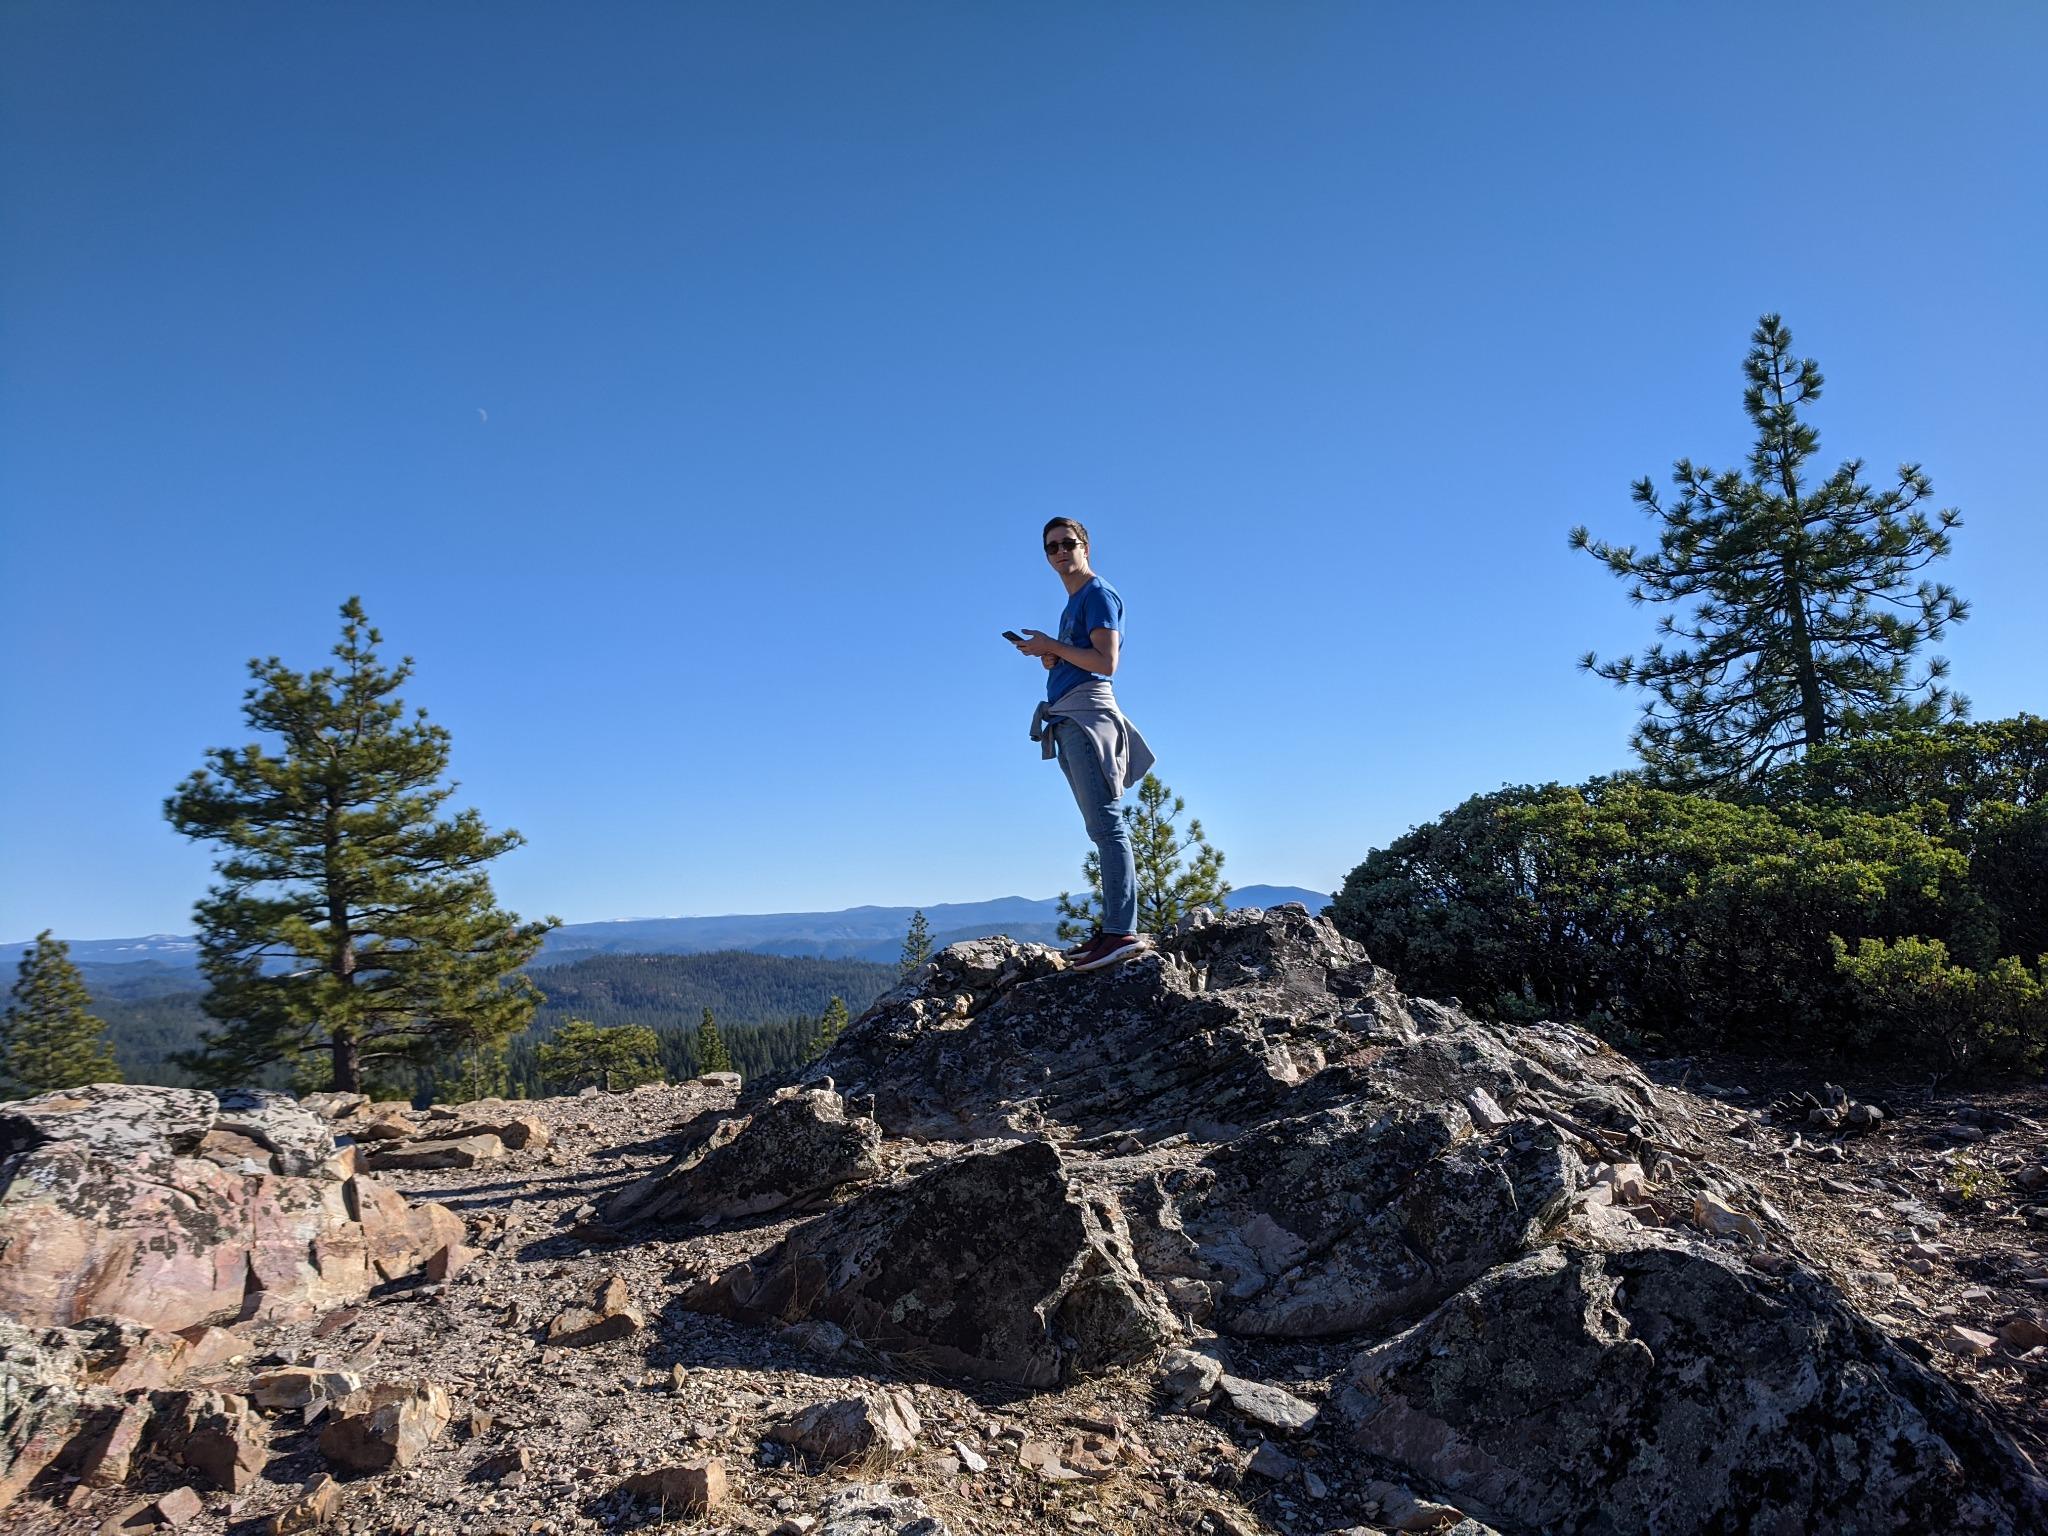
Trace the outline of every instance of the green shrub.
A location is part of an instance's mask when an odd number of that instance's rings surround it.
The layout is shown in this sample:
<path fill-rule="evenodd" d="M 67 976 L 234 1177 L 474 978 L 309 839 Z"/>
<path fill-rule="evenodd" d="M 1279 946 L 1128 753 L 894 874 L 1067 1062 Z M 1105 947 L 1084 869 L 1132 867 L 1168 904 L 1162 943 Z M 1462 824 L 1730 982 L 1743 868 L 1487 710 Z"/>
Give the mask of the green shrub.
<path fill-rule="evenodd" d="M 1798 1037 L 1820 1045 L 1838 1040 L 1850 1005 L 1851 983 L 1834 963 L 1833 938 L 1918 932 L 1946 921 L 1967 864 L 1906 815 L 1879 816 L 1796 804 L 1779 810 L 1663 791 L 1628 778 L 1515 789 L 1479 796 L 1372 855 L 1348 878 L 1333 905 L 1332 918 L 1418 993 L 1455 996 L 1483 1015 L 1592 1021 L 1626 1040 L 1729 1046 Z"/>
<path fill-rule="evenodd" d="M 1950 951 L 1972 968 L 1983 969 L 2002 956 L 2032 956 L 2048 950 L 2048 718 L 2023 714 L 2010 719 L 1883 734 L 1834 742 L 1766 778 L 1752 790 L 1757 802 L 1775 807 L 1816 806 L 1915 816 L 1934 838 L 1966 856 L 1970 874 L 1948 937 Z"/>
<path fill-rule="evenodd" d="M 1891 942 L 1864 938 L 1853 951 L 1839 939 L 1834 941 L 1837 970 L 1851 983 L 1860 1043 L 1936 1057 L 1951 1069 L 1991 1066 L 2029 1068 L 2040 1065 L 2048 1039 L 2048 954 L 2030 971 L 2016 956 L 2001 957 L 1982 972 L 1951 963 L 1947 948 L 1939 941 L 1907 936 Z"/>

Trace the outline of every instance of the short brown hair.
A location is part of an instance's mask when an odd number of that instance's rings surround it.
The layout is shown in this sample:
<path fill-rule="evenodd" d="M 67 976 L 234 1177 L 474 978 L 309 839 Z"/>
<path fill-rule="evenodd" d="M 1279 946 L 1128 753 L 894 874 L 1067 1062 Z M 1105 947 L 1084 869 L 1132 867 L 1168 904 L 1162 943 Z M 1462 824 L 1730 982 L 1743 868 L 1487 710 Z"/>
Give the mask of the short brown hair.
<path fill-rule="evenodd" d="M 1063 527 L 1070 528 L 1083 546 L 1089 546 L 1089 537 L 1085 526 L 1075 519 L 1064 517 L 1055 517 L 1045 524 L 1041 534 L 1041 541 L 1056 528 Z"/>

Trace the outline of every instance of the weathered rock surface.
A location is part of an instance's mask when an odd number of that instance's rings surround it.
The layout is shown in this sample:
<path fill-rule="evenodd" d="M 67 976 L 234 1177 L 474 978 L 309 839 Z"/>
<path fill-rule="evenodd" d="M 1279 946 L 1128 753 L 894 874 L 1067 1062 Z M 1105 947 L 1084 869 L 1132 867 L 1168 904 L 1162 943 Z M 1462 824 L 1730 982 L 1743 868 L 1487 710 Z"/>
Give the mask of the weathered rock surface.
<path fill-rule="evenodd" d="M 80 1387 L 86 1367 L 81 1338 L 67 1331 L 30 1329 L 7 1317 L 0 1317 L 0 1509 L 6 1508 L 85 1431 L 96 1408 L 115 1412 L 113 1395 L 104 1391 L 88 1392 Z"/>
<path fill-rule="evenodd" d="M 1171 1319 L 1137 1274 L 1121 1224 L 1073 1180 L 1058 1151 L 1047 1142 L 1033 1141 L 945 1160 L 914 1178 L 804 1223 L 767 1253 L 685 1293 L 685 1306 L 750 1320 L 788 1324 L 812 1317 L 832 1322 L 875 1352 L 915 1359 L 929 1369 L 1041 1388 L 1146 1356 L 1173 1332 Z"/>
<path fill-rule="evenodd" d="M 858 1484 L 832 1492 L 825 1501 L 821 1522 L 812 1531 L 810 1536 L 951 1536 L 951 1527 L 935 1516 L 923 1500 L 883 1484 Z"/>
<path fill-rule="evenodd" d="M 812 1072 L 873 1112 L 884 1131 L 939 1154 L 906 1180 L 871 1188 L 689 1294 L 685 1303 L 770 1322 L 822 1316 L 893 1358 L 1034 1386 L 1069 1380 L 1167 1340 L 1162 1299 L 1189 1324 L 1247 1338 L 1352 1339 L 1360 1350 L 1331 1410 L 1178 1357 L 1160 1386 L 1168 1403 L 1206 1396 L 1272 1433 L 1332 1437 L 1410 1471 L 1423 1505 L 1514 1531 L 1933 1528 L 2014 1533 L 2048 1521 L 2048 1489 L 2020 1451 L 1936 1373 L 1894 1348 L 1788 1248 L 1786 1222 L 1756 1188 L 1699 1153 L 1687 1107 L 1589 1034 L 1559 1025 L 1495 1026 L 1399 993 L 1356 946 L 1304 911 L 1228 914 L 1109 972 L 1070 976 L 1052 951 L 999 939 L 956 945 L 862 1016 Z M 1092 1252 L 1115 1297 L 1114 1349 L 1065 1353 L 1003 1319 L 1058 1312 L 1057 1254 Z M 1087 1212 L 1044 1242 L 1059 1209 Z"/>
<path fill-rule="evenodd" d="M 393 1382 L 374 1385 L 348 1395 L 334 1405 L 332 1421 L 319 1437 L 319 1451 L 331 1464 L 351 1471 L 376 1472 L 411 1466 L 447 1430 L 453 1409 L 445 1389 L 430 1382 Z"/>
<path fill-rule="evenodd" d="M 215 1486 L 237 1493 L 255 1481 L 268 1461 L 269 1429 L 244 1396 L 230 1393 L 190 1392 L 178 1394 L 159 1411 L 156 1438 L 175 1460 Z"/>
<path fill-rule="evenodd" d="M 596 1289 L 588 1305 L 574 1305 L 563 1309 L 550 1320 L 544 1335 L 547 1343 L 561 1347 L 582 1347 L 630 1336 L 645 1327 L 645 1316 L 632 1302 L 628 1288 L 620 1277 L 613 1275 L 607 1277 Z"/>
<path fill-rule="evenodd" d="M 727 1477 L 723 1463 L 716 1460 L 699 1460 L 672 1465 L 633 1474 L 621 1486 L 621 1491 L 632 1497 L 655 1504 L 664 1516 L 671 1519 L 700 1517 L 721 1506 L 726 1500 L 728 1489 Z"/>
<path fill-rule="evenodd" d="M 325 1130 L 404 1117 L 414 1133 L 317 1158 L 297 1176 L 272 1160 L 322 1152 L 273 1101 L 107 1128 L 142 1151 L 165 1142 L 239 1188 L 286 1177 L 342 1185 L 370 1273 L 415 1262 L 397 1190 L 353 1173 L 372 1150 L 496 1136 L 508 1154 L 486 1168 L 411 1169 L 390 1178 L 462 1209 L 469 1232 L 432 1250 L 427 1279 L 324 1312 L 261 1289 L 235 1331 L 97 1316 L 62 1330 L 0 1327 L 0 1443 L 15 1450 L 0 1495 L 42 1472 L 10 1529 L 222 1530 L 622 1529 L 688 1514 L 691 1466 L 745 1469 L 727 1524 L 781 1536 L 1044 1532 L 1500 1532 L 2048 1529 L 2039 1479 L 1993 1415 L 2031 1435 L 2039 1416 L 2011 1396 L 2038 1382 L 2048 1270 L 2025 1239 L 2048 1210 L 2022 1191 L 2048 1151 L 2037 1094 L 2008 1094 L 2009 1113 L 1909 1100 L 1860 1137 L 1762 1115 L 1774 1094 L 1711 1087 L 1722 1067 L 1651 1061 L 1667 1089 L 1574 1029 L 1495 1027 L 1408 997 L 1326 926 L 1286 910 L 1216 917 L 1114 972 L 1070 975 L 1051 951 L 990 940 L 952 949 L 854 1025 L 804 1093 L 736 1108 L 732 1087 L 693 1083 L 522 1104 L 410 1108 L 335 1098 Z M 607 1194 L 730 1154 L 777 1103 L 806 1129 L 875 1122 L 874 1172 L 734 1223 L 686 1216 L 634 1238 L 596 1220 Z M 440 1383 L 462 1408 L 408 1469 L 384 1438 L 311 1508 L 300 1490 L 322 1433 L 393 1402 L 345 1391 L 357 1380 Z M 639 1314 L 647 1321 L 595 1349 L 561 1348 L 587 1325 Z M 416 1443 L 436 1432 L 432 1396 L 408 1385 Z M 208 1428 L 224 1494 L 186 1453 Z M 887 1487 L 848 1487 L 852 1467 L 888 1458 Z M 550 1135 L 516 1154 L 504 1129 L 526 1117 Z M 763 1325 L 740 1328 L 677 1305 L 681 1298 Z"/>
<path fill-rule="evenodd" d="M 494 1133 L 478 1132 L 455 1138 L 393 1141 L 368 1152 L 365 1157 L 366 1166 L 373 1171 L 477 1167 L 502 1160 L 506 1154 L 505 1143 Z"/>
<path fill-rule="evenodd" d="M 1894 1348 L 1811 1276 L 1772 1282 L 1733 1259 L 1683 1238 L 1648 1235 L 1626 1250 L 1601 1252 L 1572 1244 L 1546 1248 L 1488 1275 L 1409 1330 L 1360 1354 L 1336 1403 L 1351 1444 L 1431 1477 L 1470 1514 L 1513 1530 L 1699 1529 L 1704 1511 L 1740 1512 L 1750 1530 L 2004 1532 L 2038 1494 L 2012 1459 L 1980 1441 L 1982 1421 L 1947 1384 Z"/>
<path fill-rule="evenodd" d="M 0 1112 L 0 1311 L 25 1323 L 58 1326 L 109 1314 L 168 1331 L 235 1318 L 257 1300 L 324 1306 L 360 1298 L 379 1280 L 410 1272 L 464 1233 L 459 1220 L 438 1205 L 410 1206 L 397 1192 L 355 1175 L 353 1150 L 337 1149 L 325 1124 L 281 1095 L 250 1092 L 220 1097 L 201 1091 L 121 1085 L 96 1085 L 27 1099 Z"/>
<path fill-rule="evenodd" d="M 909 1395 L 899 1390 L 888 1389 L 819 1403 L 769 1428 L 769 1438 L 791 1445 L 827 1464 L 843 1463 L 873 1455 L 898 1458 L 915 1448 L 923 1426 Z"/>
<path fill-rule="evenodd" d="M 616 1225 L 636 1221 L 691 1221 L 708 1223 L 814 1204 L 841 1186 L 871 1179 L 881 1171 L 876 1155 L 882 1136 L 872 1119 L 848 1116 L 842 1096 L 826 1089 L 782 1091 L 748 1118 L 722 1122 L 704 1146 L 682 1155 L 668 1168 L 619 1192 L 603 1209 L 603 1219 Z"/>

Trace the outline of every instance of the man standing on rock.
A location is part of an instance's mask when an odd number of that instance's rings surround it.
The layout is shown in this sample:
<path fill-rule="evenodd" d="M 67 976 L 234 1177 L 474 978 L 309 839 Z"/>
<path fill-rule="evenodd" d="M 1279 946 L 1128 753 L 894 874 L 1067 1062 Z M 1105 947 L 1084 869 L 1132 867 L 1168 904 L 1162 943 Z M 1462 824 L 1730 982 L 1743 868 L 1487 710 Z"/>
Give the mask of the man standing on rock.
<path fill-rule="evenodd" d="M 1029 733 L 1047 759 L 1057 755 L 1097 850 L 1101 879 L 1101 928 L 1067 957 L 1074 970 L 1097 970 L 1141 953 L 1149 942 L 1137 932 L 1136 874 L 1128 830 L 1116 808 L 1123 793 L 1149 771 L 1155 761 L 1141 734 L 1120 713 L 1109 680 L 1119 665 L 1125 609 L 1119 594 L 1091 569 L 1087 530 L 1076 520 L 1056 517 L 1046 524 L 1042 536 L 1046 557 L 1068 593 L 1056 638 L 1028 628 L 1016 645 L 1023 654 L 1040 659 L 1048 673 L 1046 701 L 1038 705 Z"/>

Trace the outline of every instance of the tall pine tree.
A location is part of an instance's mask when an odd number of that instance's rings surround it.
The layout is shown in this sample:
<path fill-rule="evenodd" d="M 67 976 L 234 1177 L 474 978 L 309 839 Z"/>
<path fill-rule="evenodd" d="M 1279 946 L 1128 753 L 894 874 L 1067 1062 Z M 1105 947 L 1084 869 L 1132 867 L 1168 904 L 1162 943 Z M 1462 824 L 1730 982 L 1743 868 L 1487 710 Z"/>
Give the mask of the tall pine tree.
<path fill-rule="evenodd" d="M 701 1074 L 712 1072 L 731 1072 L 733 1068 L 731 1056 L 719 1030 L 712 1009 L 706 1006 L 703 1011 L 696 1039 L 697 1072 Z"/>
<path fill-rule="evenodd" d="M 1682 458 L 1674 467 L 1677 500 L 1666 507 L 1648 477 L 1636 483 L 1633 496 L 1659 527 L 1656 553 L 1595 541 L 1583 526 L 1570 539 L 1630 584 L 1631 601 L 1681 605 L 1658 622 L 1659 638 L 1642 656 L 1603 661 L 1589 652 L 1581 664 L 1598 675 L 1651 693 L 1633 743 L 1655 777 L 1702 788 L 1747 780 L 1838 735 L 1933 724 L 1965 714 L 1967 703 L 1940 686 L 1948 664 L 1936 656 L 1918 679 L 1911 675 L 1915 653 L 1968 613 L 1950 587 L 1913 577 L 1949 551 L 1956 510 L 1922 511 L 1932 485 L 1918 465 L 1901 465 L 1896 486 L 1877 494 L 1862 479 L 1862 460 L 1846 461 L 1827 479 L 1812 484 L 1806 469 L 1820 442 L 1799 411 L 1820 397 L 1823 378 L 1814 360 L 1794 358 L 1791 335 L 1777 315 L 1764 315 L 1750 340 L 1743 405 L 1758 433 L 1745 471 L 1715 471 Z"/>
<path fill-rule="evenodd" d="M 370 1063 L 427 1062 L 459 1050 L 498 1046 L 530 1021 L 540 994 L 516 969 L 533 956 L 554 919 L 525 924 L 497 907 L 484 866 L 523 841 L 515 831 L 491 832 L 473 809 L 439 815 L 456 786 L 445 781 L 450 735 L 419 710 L 409 719 L 397 692 L 413 674 L 411 658 L 386 668 L 358 598 L 341 608 L 343 626 L 333 665 L 300 675 L 275 657 L 251 662 L 243 715 L 251 729 L 277 737 L 277 747 L 219 748 L 165 803 L 167 817 L 184 836 L 219 843 L 218 882 L 194 908 L 209 991 L 204 1009 L 220 1024 L 184 1062 L 209 1081 L 234 1081 L 270 1063 L 325 1054 L 332 1088 L 356 1092 Z"/>
<path fill-rule="evenodd" d="M 904 944 L 900 954 L 898 972 L 899 982 L 911 979 L 931 957 L 932 947 L 929 929 L 924 912 L 919 909 L 914 912 L 909 923 Z"/>
<path fill-rule="evenodd" d="M 97 1082 L 120 1082 L 121 1074 L 105 1035 L 105 1023 L 90 1013 L 90 993 L 68 956 L 68 947 L 45 929 L 22 955 L 9 1006 L 0 1018 L 0 1092 L 11 1098 Z"/>
<path fill-rule="evenodd" d="M 1181 917 L 1198 906 L 1221 906 L 1232 887 L 1222 878 L 1224 855 L 1207 842 L 1199 819 L 1191 819 L 1184 829 L 1176 825 L 1186 803 L 1149 772 L 1139 784 L 1135 799 L 1118 810 L 1129 832 L 1135 866 L 1139 931 L 1163 937 L 1171 933 Z M 1090 891 L 1079 901 L 1067 892 L 1060 892 L 1058 936 L 1064 940 L 1083 938 L 1100 923 L 1102 888 L 1099 854 L 1091 850 L 1084 859 L 1083 873 Z"/>

